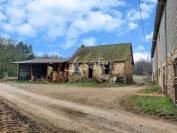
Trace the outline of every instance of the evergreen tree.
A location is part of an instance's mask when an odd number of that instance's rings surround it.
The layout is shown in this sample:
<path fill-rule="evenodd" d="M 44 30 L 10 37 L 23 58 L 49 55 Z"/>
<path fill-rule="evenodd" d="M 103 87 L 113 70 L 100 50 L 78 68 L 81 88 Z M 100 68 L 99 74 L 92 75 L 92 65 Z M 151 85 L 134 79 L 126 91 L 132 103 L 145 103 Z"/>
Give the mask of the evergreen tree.
<path fill-rule="evenodd" d="M 0 38 L 0 78 L 4 78 L 3 77 L 6 72 L 9 76 L 16 76 L 17 66 L 17 65 L 11 63 L 15 61 L 24 60 L 33 59 L 34 57 L 33 50 L 31 45 L 24 44 L 23 42 L 19 42 L 17 45 L 16 43 L 9 39 Z"/>

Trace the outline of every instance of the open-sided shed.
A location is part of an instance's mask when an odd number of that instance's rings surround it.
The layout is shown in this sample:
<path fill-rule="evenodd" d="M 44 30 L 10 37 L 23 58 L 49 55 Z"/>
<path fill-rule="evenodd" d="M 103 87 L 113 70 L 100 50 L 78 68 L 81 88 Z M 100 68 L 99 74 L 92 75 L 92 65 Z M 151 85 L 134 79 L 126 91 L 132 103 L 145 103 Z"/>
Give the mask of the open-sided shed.
<path fill-rule="evenodd" d="M 18 68 L 17 75 L 18 79 L 32 80 L 36 80 L 41 79 L 51 81 L 59 82 L 63 82 L 68 80 L 68 60 L 66 59 L 60 58 L 58 59 L 39 59 L 27 60 L 23 61 L 13 62 L 14 64 L 18 64 Z"/>

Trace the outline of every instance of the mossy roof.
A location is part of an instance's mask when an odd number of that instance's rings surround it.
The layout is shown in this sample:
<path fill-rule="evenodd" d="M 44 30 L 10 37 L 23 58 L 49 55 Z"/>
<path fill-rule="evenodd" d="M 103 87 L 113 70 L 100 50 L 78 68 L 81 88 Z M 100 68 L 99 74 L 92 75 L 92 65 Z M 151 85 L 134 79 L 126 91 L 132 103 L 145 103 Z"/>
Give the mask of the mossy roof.
<path fill-rule="evenodd" d="M 133 56 L 132 51 L 132 44 L 130 43 L 123 43 L 119 44 L 115 44 L 105 45 L 91 46 L 85 47 L 87 46 L 81 46 L 75 53 L 72 57 L 71 56 L 70 62 L 73 62 L 76 57 L 78 63 L 96 62 L 113 61 L 111 62 L 118 61 L 127 61 L 128 58 L 131 53 L 132 57 L 132 64 L 134 64 Z"/>

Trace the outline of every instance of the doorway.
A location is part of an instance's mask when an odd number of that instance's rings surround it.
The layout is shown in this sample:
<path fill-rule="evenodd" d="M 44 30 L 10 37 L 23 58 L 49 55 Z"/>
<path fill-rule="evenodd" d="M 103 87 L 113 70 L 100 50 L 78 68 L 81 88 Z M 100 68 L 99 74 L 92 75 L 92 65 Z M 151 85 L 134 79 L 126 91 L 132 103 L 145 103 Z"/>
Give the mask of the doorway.
<path fill-rule="evenodd" d="M 173 65 L 174 73 L 174 85 L 175 99 L 175 104 L 177 104 L 177 60 L 176 58 Z"/>
<path fill-rule="evenodd" d="M 89 67 L 89 73 L 88 78 L 92 78 L 93 76 L 93 69 Z"/>

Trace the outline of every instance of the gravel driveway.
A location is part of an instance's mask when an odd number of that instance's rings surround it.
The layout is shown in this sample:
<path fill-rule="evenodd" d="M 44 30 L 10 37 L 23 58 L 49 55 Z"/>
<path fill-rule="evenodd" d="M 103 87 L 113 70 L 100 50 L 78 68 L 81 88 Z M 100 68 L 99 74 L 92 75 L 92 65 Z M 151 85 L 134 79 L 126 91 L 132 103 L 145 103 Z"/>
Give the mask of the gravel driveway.
<path fill-rule="evenodd" d="M 100 133 L 140 133 L 177 133 L 177 126 L 167 122 L 160 120 L 156 120 L 149 118 L 140 116 L 126 111 L 120 107 L 119 102 L 124 96 L 131 95 L 141 88 L 137 86 L 133 86 L 114 88 L 74 88 L 62 85 L 47 85 L 25 84 L 8 84 L 0 83 L 0 97 L 8 101 L 13 108 L 24 114 L 28 116 L 32 119 L 46 125 L 51 125 L 59 128 L 64 129 L 69 132 Z"/>

